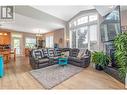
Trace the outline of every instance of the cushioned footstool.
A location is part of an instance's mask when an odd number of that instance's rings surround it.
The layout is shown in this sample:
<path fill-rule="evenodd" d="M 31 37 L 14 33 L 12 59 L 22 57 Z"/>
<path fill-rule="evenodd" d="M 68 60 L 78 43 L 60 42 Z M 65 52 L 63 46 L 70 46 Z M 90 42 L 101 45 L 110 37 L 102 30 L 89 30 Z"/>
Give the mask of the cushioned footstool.
<path fill-rule="evenodd" d="M 64 57 L 65 58 L 58 58 L 58 64 L 61 65 L 67 65 L 68 63 L 68 58 Z"/>

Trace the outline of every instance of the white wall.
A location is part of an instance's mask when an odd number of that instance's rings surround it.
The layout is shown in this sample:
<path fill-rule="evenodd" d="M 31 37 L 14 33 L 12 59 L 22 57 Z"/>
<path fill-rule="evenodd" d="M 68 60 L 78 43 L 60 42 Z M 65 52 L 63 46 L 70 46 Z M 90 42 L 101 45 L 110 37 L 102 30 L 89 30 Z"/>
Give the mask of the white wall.
<path fill-rule="evenodd" d="M 64 34 L 65 36 L 64 32 L 64 28 L 61 29 L 58 29 L 45 34 L 44 33 L 44 38 L 48 37 L 49 36 L 53 36 L 54 42 L 53 40 L 54 44 L 55 44 L 55 43 L 59 45 L 60 48 L 64 48 L 65 47 L 65 43 L 64 45 L 65 41 Z M 60 41 L 61 38 L 62 41 Z"/>
<path fill-rule="evenodd" d="M 123 26 L 127 25 L 127 10 L 123 10 L 125 11 L 121 11 L 121 26 Z"/>

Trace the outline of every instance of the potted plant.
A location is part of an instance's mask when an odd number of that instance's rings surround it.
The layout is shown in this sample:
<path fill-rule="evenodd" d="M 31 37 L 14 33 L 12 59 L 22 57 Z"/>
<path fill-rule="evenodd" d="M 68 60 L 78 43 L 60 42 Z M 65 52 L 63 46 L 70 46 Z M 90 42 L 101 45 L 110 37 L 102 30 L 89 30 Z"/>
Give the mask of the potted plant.
<path fill-rule="evenodd" d="M 122 33 L 118 35 L 117 35 L 114 40 L 115 50 L 115 57 L 117 62 L 116 62 L 118 66 L 119 74 L 120 78 L 124 81 L 126 76 L 127 70 L 127 33 Z"/>
<path fill-rule="evenodd" d="M 108 55 L 104 54 L 104 52 L 96 52 L 96 51 L 92 53 L 92 62 L 95 63 L 95 66 L 97 70 L 103 70 L 105 67 L 106 66 L 109 64 L 110 58 Z"/>

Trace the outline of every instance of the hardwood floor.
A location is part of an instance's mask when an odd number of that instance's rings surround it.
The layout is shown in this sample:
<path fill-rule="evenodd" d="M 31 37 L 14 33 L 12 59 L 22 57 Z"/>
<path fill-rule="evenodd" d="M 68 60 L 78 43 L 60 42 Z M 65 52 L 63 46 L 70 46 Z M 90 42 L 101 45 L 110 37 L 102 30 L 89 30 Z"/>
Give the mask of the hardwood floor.
<path fill-rule="evenodd" d="M 102 71 L 98 71 L 92 68 L 93 67 L 87 67 L 89 68 L 85 68 L 83 71 L 67 80 L 53 88 L 54 89 L 87 89 L 124 89 L 124 84 L 121 83 L 107 74 Z M 31 69 L 32 70 L 29 64 L 29 62 L 28 58 L 22 57 L 17 57 L 16 62 L 13 61 L 13 60 L 9 63 L 5 65 L 5 75 L 4 77 L 0 79 L 0 89 L 44 89 L 42 85 L 36 80 L 28 73 Z"/>

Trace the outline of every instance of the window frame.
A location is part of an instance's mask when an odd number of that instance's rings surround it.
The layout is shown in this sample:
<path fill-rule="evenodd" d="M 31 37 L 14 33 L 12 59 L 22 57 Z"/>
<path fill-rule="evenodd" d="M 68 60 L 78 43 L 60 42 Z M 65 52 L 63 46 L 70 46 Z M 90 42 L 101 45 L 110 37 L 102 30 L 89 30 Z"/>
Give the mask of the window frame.
<path fill-rule="evenodd" d="M 25 43 L 25 47 L 28 47 L 27 45 L 26 44 L 33 44 L 34 47 L 36 44 L 36 38 L 30 37 L 25 37 Z M 27 43 L 27 39 L 34 39 L 35 41 L 35 43 L 29 42 L 31 43 Z M 29 47 L 29 48 L 33 48 L 31 47 Z"/>
<path fill-rule="evenodd" d="M 46 36 L 46 39 L 45 37 L 46 43 L 46 48 L 53 48 L 54 46 L 54 37 L 52 36 Z M 48 39 L 49 43 L 48 41 L 48 47 L 47 44 L 47 39 L 46 41 L 47 37 Z M 51 40 L 51 38 L 52 38 L 52 39 Z M 51 42 L 52 42 L 52 43 L 51 44 Z"/>
<path fill-rule="evenodd" d="M 79 28 L 87 26 L 88 28 L 88 47 L 86 48 L 90 49 L 90 31 L 89 33 L 90 29 L 90 25 L 96 25 L 96 31 L 98 31 L 98 24 L 99 18 L 99 16 L 97 12 L 92 12 L 90 13 L 85 13 L 74 18 L 69 22 L 69 24 L 73 23 L 73 22 L 78 20 L 78 19 L 83 17 L 88 16 L 88 21 L 89 22 L 78 25 L 77 23 L 77 26 L 72 26 L 72 24 L 70 28 L 69 26 L 69 30 L 70 36 L 69 35 L 70 39 L 70 47 L 73 48 L 72 45 L 72 39 L 71 34 L 72 36 L 72 31 L 75 30 L 77 31 Z M 91 16 L 92 15 L 97 15 L 97 20 L 91 21 L 89 21 L 89 16 Z M 99 42 L 98 37 L 98 32 L 97 33 L 96 37 L 97 35 L 97 46 Z M 76 44 L 76 48 L 78 48 L 77 42 Z M 76 32 L 76 34 L 77 34 L 77 33 Z M 81 47 L 81 49 L 82 49 L 82 48 Z"/>

